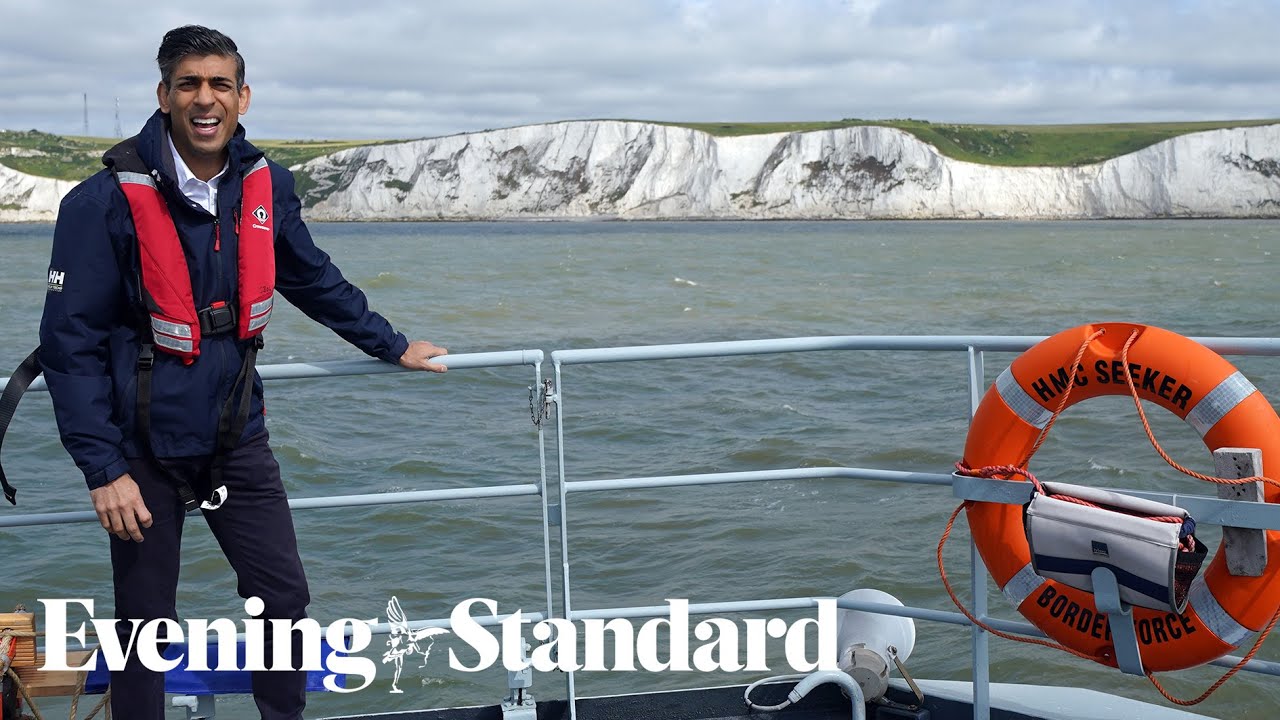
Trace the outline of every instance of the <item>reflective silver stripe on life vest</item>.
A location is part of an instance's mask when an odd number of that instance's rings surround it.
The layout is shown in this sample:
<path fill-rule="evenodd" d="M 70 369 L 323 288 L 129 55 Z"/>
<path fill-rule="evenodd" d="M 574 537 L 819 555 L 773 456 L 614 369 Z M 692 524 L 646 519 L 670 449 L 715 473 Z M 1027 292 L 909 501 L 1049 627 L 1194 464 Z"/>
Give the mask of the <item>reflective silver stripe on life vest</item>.
<path fill-rule="evenodd" d="M 1185 419 L 1202 437 L 1227 414 L 1245 399 L 1258 390 L 1241 372 L 1237 371 L 1222 381 L 1188 412 Z"/>
<path fill-rule="evenodd" d="M 258 160 L 248 171 L 243 174 L 243 178 L 261 169 L 269 167 L 265 157 Z"/>
<path fill-rule="evenodd" d="M 149 175 L 140 173 L 126 172 L 118 172 L 117 175 L 120 183 L 128 183 L 144 185 L 156 189 L 156 184 L 153 178 Z"/>
<path fill-rule="evenodd" d="M 253 332 L 267 325 L 271 316 L 271 310 L 269 309 L 265 314 L 251 319 L 247 326 L 247 332 Z"/>
<path fill-rule="evenodd" d="M 1011 367 L 1005 369 L 997 378 L 996 387 L 1000 396 L 1009 407 L 1024 421 L 1036 428 L 1043 428 L 1048 423 L 1052 416 L 1052 412 L 1039 405 L 1018 383 L 1012 374 Z"/>
<path fill-rule="evenodd" d="M 255 317 L 265 312 L 270 312 L 273 306 L 274 296 L 273 296 L 250 306 L 250 313 L 251 317 Z"/>
<path fill-rule="evenodd" d="M 1214 635 L 1232 647 L 1236 647 L 1248 637 L 1252 632 L 1236 621 L 1220 604 L 1207 586 L 1203 576 L 1199 576 L 1194 580 L 1189 592 L 1189 608 L 1193 608 L 1205 627 Z"/>
<path fill-rule="evenodd" d="M 1023 602 L 1042 585 L 1046 582 L 1046 579 L 1036 574 L 1032 565 L 1028 563 L 1016 573 L 1005 585 L 1002 589 L 1003 594 L 1015 608 L 1020 607 Z"/>
<path fill-rule="evenodd" d="M 183 353 L 191 353 L 193 350 L 193 342 L 190 340 L 184 340 L 164 335 L 154 335 L 154 341 L 156 345 L 172 350 Z"/>
<path fill-rule="evenodd" d="M 162 334 L 172 336 L 176 338 L 192 338 L 192 330 L 190 326 L 174 323 L 152 316 L 151 317 L 151 324 L 153 332 L 157 334 Z"/>

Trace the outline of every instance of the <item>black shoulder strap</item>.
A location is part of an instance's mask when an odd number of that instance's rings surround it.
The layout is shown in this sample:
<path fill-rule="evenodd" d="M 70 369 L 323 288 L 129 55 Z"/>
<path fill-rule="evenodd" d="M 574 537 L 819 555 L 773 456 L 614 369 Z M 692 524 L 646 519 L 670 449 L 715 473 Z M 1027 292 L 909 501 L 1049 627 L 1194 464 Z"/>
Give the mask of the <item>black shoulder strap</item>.
<path fill-rule="evenodd" d="M 0 444 L 1 444 L 21 398 L 31 384 L 41 373 L 41 369 L 38 358 L 39 348 L 35 348 L 22 362 L 10 377 L 0 397 Z M 4 496 L 11 504 L 16 505 L 16 489 L 8 481 L 0 465 L 0 483 Z"/>
<path fill-rule="evenodd" d="M 200 505 L 200 500 L 189 483 L 184 479 L 171 472 L 169 468 L 155 453 L 151 444 L 151 405 L 152 371 L 155 359 L 154 346 L 149 340 L 141 343 L 137 366 L 136 424 L 135 429 L 139 444 L 153 464 L 157 468 L 167 477 L 174 486 L 180 501 L 184 507 L 184 512 L 195 511 Z"/>
<path fill-rule="evenodd" d="M 219 487 L 223 486 L 223 472 L 229 455 L 238 445 L 247 422 L 254 383 L 257 353 L 264 345 L 264 341 L 260 333 L 250 340 L 242 366 L 220 413 L 217 443 L 211 467 L 211 490 L 216 493 Z"/>

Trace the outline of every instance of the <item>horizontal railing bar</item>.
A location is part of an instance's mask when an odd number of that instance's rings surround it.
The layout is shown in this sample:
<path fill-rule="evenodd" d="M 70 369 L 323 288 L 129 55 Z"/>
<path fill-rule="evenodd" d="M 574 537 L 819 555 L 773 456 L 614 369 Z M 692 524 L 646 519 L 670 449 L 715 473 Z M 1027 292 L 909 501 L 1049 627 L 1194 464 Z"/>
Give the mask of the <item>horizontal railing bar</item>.
<path fill-rule="evenodd" d="M 557 350 L 550 354 L 554 362 L 565 364 L 707 357 L 830 350 L 885 350 L 966 351 L 970 348 L 995 352 L 1022 352 L 1047 336 L 940 335 L 935 336 L 826 336 L 662 345 Z M 375 359 L 357 359 L 265 365 L 259 367 L 259 374 L 266 380 L 408 372 L 398 366 Z M 454 369 L 538 364 L 546 356 L 541 349 L 517 350 L 442 356 L 441 362 Z M 1280 356 L 1280 338 L 1220 337 L 1202 337 L 1192 339 L 1223 355 Z M 33 382 L 28 391 L 47 391 L 43 377 Z M 0 392 L 8 385 L 9 377 L 0 378 Z"/>
<path fill-rule="evenodd" d="M 995 352 L 1023 352 L 1046 336 L 991 336 L 949 335 L 927 336 L 869 336 L 824 336 L 719 342 L 558 350 L 551 353 L 552 362 L 559 365 L 729 356 L 835 350 L 928 351 L 966 351 L 970 349 Z M 1280 338 L 1206 337 L 1192 339 L 1221 354 L 1272 356 L 1280 355 Z"/>
<path fill-rule="evenodd" d="M 1029 622 L 1009 620 L 987 616 L 983 616 L 979 618 L 984 624 L 993 629 L 1009 633 L 1032 637 L 1047 638 L 1047 634 Z"/>
<path fill-rule="evenodd" d="M 1280 504 L 1231 500 L 1196 495 L 1107 488 L 1117 493 L 1172 505 L 1186 510 L 1197 522 L 1221 526 L 1260 529 L 1280 529 Z M 954 475 L 953 494 L 960 499 L 984 502 L 1023 505 L 1029 502 L 1033 487 L 1028 482 Z"/>
<path fill-rule="evenodd" d="M 363 494 L 328 497 L 312 497 L 290 500 L 290 509 L 314 509 L 369 506 L 470 499 L 479 499 L 509 497 L 535 496 L 540 494 L 538 484 L 515 484 L 480 487 L 472 487 L 404 492 Z"/>
<path fill-rule="evenodd" d="M 369 506 L 470 499 L 531 496 L 540 495 L 538 484 L 515 484 L 507 485 L 382 493 L 344 495 L 325 497 L 289 499 L 290 509 L 312 509 Z M 98 522 L 97 514 L 92 511 L 72 511 L 68 512 L 31 514 L 8 517 L 0 516 L 0 528 Z M 193 511 L 190 515 L 197 515 L 200 511 Z"/>
<path fill-rule="evenodd" d="M 417 630 L 434 627 L 449 629 L 453 628 L 451 618 L 435 618 L 406 623 L 409 630 Z M 472 620 L 478 625 L 485 627 L 492 627 L 501 625 L 501 623 L 514 615 L 513 613 L 494 615 L 484 615 L 472 616 Z M 525 612 L 521 610 L 521 618 L 532 623 L 538 623 L 548 618 L 545 612 Z M 369 626 L 373 635 L 389 634 L 393 628 L 392 623 L 380 623 Z M 349 628 L 346 634 L 350 635 Z"/>
<path fill-rule="evenodd" d="M 730 356 L 837 350 L 884 350 L 959 351 L 974 347 L 987 350 L 1023 351 L 1041 340 L 1045 336 L 817 336 L 805 337 L 715 342 L 559 350 L 551 352 L 552 362 L 560 365 Z"/>
<path fill-rule="evenodd" d="M 1247 671 L 1280 677 L 1280 662 L 1252 659 L 1241 668 Z M 1221 667 L 1233 667 L 1243 659 L 1239 656 L 1230 655 L 1226 655 L 1222 657 L 1212 661 L 1209 664 Z"/>
<path fill-rule="evenodd" d="M 794 609 L 816 609 L 818 597 L 767 600 L 691 603 L 688 607 L 689 616 L 698 615 L 734 613 L 747 613 Z M 970 621 L 959 613 L 881 603 L 850 600 L 837 600 L 837 608 L 849 609 L 958 625 L 967 625 Z M 615 619 L 669 617 L 670 605 L 658 606 L 609 608 L 571 611 L 569 619 L 574 621 L 592 619 L 610 620 Z M 452 628 L 451 618 L 435 618 L 408 623 L 410 629 L 433 627 Z M 482 626 L 496 626 L 514 614 L 508 613 L 496 616 L 486 615 L 472 616 L 473 621 Z M 538 612 L 528 613 L 521 611 L 522 618 L 534 623 L 547 619 L 546 614 Z M 381 623 L 370 626 L 374 634 L 384 634 L 391 631 L 391 623 Z M 1026 628 L 1038 633 L 1034 626 L 1026 624 Z"/>
<path fill-rule="evenodd" d="M 397 365 L 371 358 L 359 359 L 261 365 L 257 369 L 263 380 L 274 380 L 414 372 Z M 435 359 L 451 369 L 465 369 L 527 365 L 536 365 L 544 360 L 544 352 L 537 349 L 458 354 L 441 356 Z M 28 391 L 48 391 L 42 375 L 29 386 Z M 8 385 L 9 377 L 0 379 L 0 392 Z"/>
<path fill-rule="evenodd" d="M 592 480 L 568 481 L 564 483 L 567 492 L 592 492 L 631 489 L 755 482 L 834 478 L 947 486 L 951 485 L 951 475 L 936 473 L 913 472 L 841 467 L 817 467 L 770 470 L 661 476 Z"/>
<path fill-rule="evenodd" d="M 1194 495 L 1128 490 L 1114 490 L 1119 493 L 1173 505 L 1187 510 L 1197 523 L 1205 523 L 1226 527 L 1234 527 L 1260 529 L 1280 529 L 1280 505 L 1271 503 L 1230 500 Z M 1206 487 L 1217 487 L 1206 483 Z"/>
<path fill-rule="evenodd" d="M 263 379 L 288 379 L 344 375 L 381 374 L 385 373 L 412 372 L 400 366 L 371 358 L 350 360 L 328 361 L 312 363 L 275 364 L 259 367 L 259 373 Z M 451 369 L 464 369 L 534 365 L 543 361 L 544 355 L 542 350 L 521 350 L 443 355 L 433 359 Z"/>
<path fill-rule="evenodd" d="M 764 600 L 692 603 L 688 606 L 688 614 L 695 615 L 766 612 L 780 610 L 809 609 L 817 608 L 819 599 L 837 599 L 833 598 L 800 597 Z M 959 613 L 880 603 L 850 600 L 837 600 L 837 608 L 863 611 L 966 626 L 970 621 Z M 570 614 L 571 620 L 655 617 L 669 617 L 670 605 L 654 606 L 573 610 Z"/>

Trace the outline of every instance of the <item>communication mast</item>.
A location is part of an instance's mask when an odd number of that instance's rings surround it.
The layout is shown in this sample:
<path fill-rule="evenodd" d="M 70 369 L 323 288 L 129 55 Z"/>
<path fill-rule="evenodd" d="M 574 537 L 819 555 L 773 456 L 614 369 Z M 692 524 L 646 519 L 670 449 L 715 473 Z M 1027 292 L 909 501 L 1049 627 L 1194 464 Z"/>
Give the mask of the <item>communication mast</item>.
<path fill-rule="evenodd" d="M 119 100 L 117 96 L 115 99 L 115 122 L 114 129 L 116 138 L 123 138 L 119 112 Z"/>
<path fill-rule="evenodd" d="M 83 136 L 89 136 L 89 120 L 87 102 L 87 93 L 83 93 Z"/>

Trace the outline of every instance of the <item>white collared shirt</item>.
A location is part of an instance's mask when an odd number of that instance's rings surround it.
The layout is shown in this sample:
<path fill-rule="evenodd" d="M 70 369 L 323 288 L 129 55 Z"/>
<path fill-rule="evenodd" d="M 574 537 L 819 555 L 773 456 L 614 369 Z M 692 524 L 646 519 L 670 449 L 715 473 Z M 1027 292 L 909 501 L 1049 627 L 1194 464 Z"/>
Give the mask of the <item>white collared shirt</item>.
<path fill-rule="evenodd" d="M 170 134 L 168 142 L 173 159 L 179 187 L 184 196 L 202 207 L 212 215 L 218 215 L 216 210 L 218 186 L 229 165 L 225 163 L 222 170 L 207 182 L 195 177 L 176 149 Z"/>

